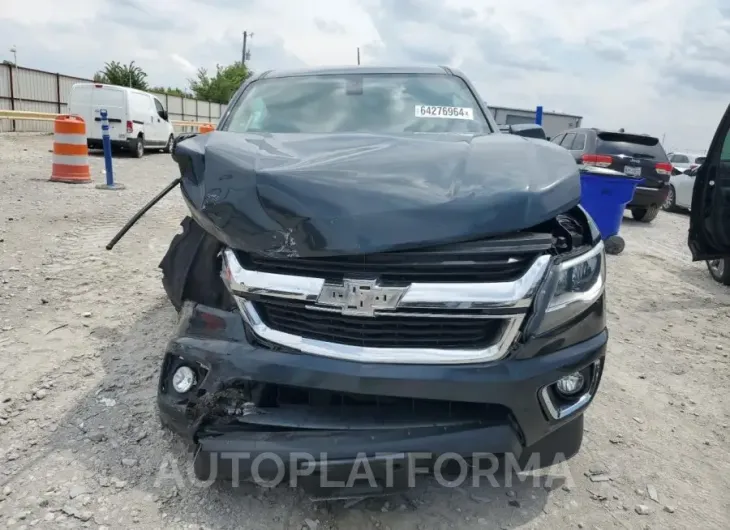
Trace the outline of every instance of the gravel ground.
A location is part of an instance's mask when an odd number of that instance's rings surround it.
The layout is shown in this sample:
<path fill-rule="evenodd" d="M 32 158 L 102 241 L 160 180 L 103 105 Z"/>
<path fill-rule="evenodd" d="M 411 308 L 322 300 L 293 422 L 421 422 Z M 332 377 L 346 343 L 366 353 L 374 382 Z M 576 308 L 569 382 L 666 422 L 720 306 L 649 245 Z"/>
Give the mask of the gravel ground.
<path fill-rule="evenodd" d="M 545 488 L 528 481 L 507 487 L 444 488 L 430 480 L 402 496 L 367 500 L 352 506 L 343 502 L 313 503 L 301 493 L 284 487 L 268 490 L 251 485 L 199 487 L 187 479 L 190 458 L 181 442 L 158 426 L 154 396 L 158 366 L 167 339 L 175 324 L 175 311 L 166 303 L 157 266 L 186 209 L 175 191 L 144 217 L 111 253 L 103 247 L 135 211 L 177 175 L 169 155 L 151 153 L 141 160 L 122 157 L 114 161 L 117 180 L 128 187 L 123 191 L 102 191 L 93 186 L 49 183 L 51 136 L 0 135 L 0 350 L 0 528 L 265 528 L 298 529 L 595 528 L 730 528 L 730 409 L 728 405 L 730 334 L 730 289 L 712 282 L 703 264 L 691 264 L 686 246 L 687 215 L 663 213 L 649 226 L 626 219 L 622 230 L 628 244 L 623 255 L 609 257 L 608 301 L 611 338 L 607 368 L 600 394 L 586 415 L 586 435 L 581 453 L 558 471 L 567 480 Z M 95 183 L 102 182 L 103 158 L 94 155 L 91 160 Z M 183 480 L 174 480 L 174 469 L 179 470 Z"/>

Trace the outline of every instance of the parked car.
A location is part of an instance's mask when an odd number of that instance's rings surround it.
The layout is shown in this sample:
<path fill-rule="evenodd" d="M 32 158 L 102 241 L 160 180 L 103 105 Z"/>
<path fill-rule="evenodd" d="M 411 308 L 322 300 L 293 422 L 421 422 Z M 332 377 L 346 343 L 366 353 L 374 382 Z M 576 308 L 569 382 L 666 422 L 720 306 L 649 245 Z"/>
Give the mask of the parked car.
<path fill-rule="evenodd" d="M 730 285 L 730 212 L 727 198 L 730 194 L 730 107 L 729 105 L 716 130 L 705 160 L 696 168 L 693 188 L 688 242 L 693 261 L 704 260 L 713 279 L 726 285 Z"/>
<path fill-rule="evenodd" d="M 662 207 L 665 211 L 674 211 L 678 209 L 686 210 L 690 210 L 692 201 L 693 188 L 699 165 L 675 174 L 670 177 L 669 188 L 666 199 Z"/>
<path fill-rule="evenodd" d="M 641 177 L 645 180 L 636 190 L 633 199 L 627 206 L 635 220 L 649 222 L 655 219 L 660 208 L 665 202 L 669 188 L 668 183 L 672 168 L 664 149 L 657 138 L 650 135 L 608 131 L 593 128 L 579 128 L 566 131 L 555 136 L 550 141 L 569 150 L 577 163 L 609 168 L 630 176 Z"/>
<path fill-rule="evenodd" d="M 672 152 L 668 154 L 669 160 L 676 172 L 677 173 L 682 173 L 688 170 L 698 167 L 705 159 L 705 155 L 694 154 L 686 153 Z"/>
<path fill-rule="evenodd" d="M 110 137 L 112 148 L 128 151 L 138 158 L 142 157 L 147 149 L 161 149 L 170 152 L 174 138 L 174 130 L 166 110 L 157 97 L 146 92 L 127 87 L 97 83 L 77 83 L 72 86 L 69 105 L 69 113 L 83 117 L 87 125 L 87 147 L 99 149 L 103 147 L 102 140 L 100 110 L 107 109 Z"/>
<path fill-rule="evenodd" d="M 579 204 L 581 193 L 578 167 L 566 151 L 548 143 L 502 133 L 471 82 L 457 70 L 432 67 L 347 67 L 264 73 L 245 82 L 232 99 L 214 133 L 177 137 L 172 154 L 181 171 L 180 186 L 190 212 L 160 265 L 166 294 L 181 316 L 161 366 L 157 401 L 162 422 L 196 447 L 195 470 L 199 477 L 230 478 L 234 455 L 239 476 L 251 476 L 251 458 L 269 454 L 288 462 L 293 455 L 311 455 L 307 469 L 324 469 L 332 482 L 348 478 L 362 455 L 379 486 L 359 476 L 357 495 L 382 492 L 389 465 L 392 480 L 407 488 L 408 463 L 415 450 L 435 456 L 451 452 L 469 459 L 476 453 L 511 454 L 521 462 L 536 454 L 538 468 L 577 453 L 583 438 L 583 414 L 598 390 L 606 352 L 605 253 L 598 229 Z M 317 475 L 312 478 L 304 487 L 321 488 Z"/>

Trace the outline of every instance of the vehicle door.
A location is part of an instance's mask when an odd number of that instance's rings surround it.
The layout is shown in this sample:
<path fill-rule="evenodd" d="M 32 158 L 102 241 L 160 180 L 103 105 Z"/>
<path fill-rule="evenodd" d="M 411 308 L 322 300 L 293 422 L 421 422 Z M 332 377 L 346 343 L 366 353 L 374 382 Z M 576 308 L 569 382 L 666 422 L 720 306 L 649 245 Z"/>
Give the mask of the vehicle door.
<path fill-rule="evenodd" d="M 147 101 L 147 112 L 145 136 L 146 142 L 148 144 L 158 144 L 162 142 L 162 127 L 161 118 L 158 113 L 155 103 L 155 98 L 149 94 L 145 94 L 145 98 Z"/>
<path fill-rule="evenodd" d="M 575 133 L 571 132 L 567 132 L 563 137 L 559 143 L 560 146 L 564 148 L 569 150 L 569 149 L 572 144 L 573 140 L 575 137 Z"/>
<path fill-rule="evenodd" d="M 101 133 L 91 128 L 94 121 L 95 116 L 92 105 L 93 95 L 92 96 L 93 85 L 86 83 L 73 84 L 71 91 L 69 105 L 69 114 L 80 116 L 85 121 L 87 129 L 87 137 L 96 138 L 101 138 Z"/>
<path fill-rule="evenodd" d="M 101 110 L 106 110 L 109 124 L 109 132 L 111 140 L 117 140 L 126 136 L 127 102 L 126 94 L 124 89 L 116 86 L 100 84 L 94 84 L 92 91 L 91 107 L 94 118 L 87 123 L 87 137 L 101 140 L 102 136 Z"/>
<path fill-rule="evenodd" d="M 568 147 L 577 163 L 582 163 L 582 157 L 585 152 L 586 148 L 587 137 L 586 133 L 580 132 L 576 132 L 572 144 Z"/>
<path fill-rule="evenodd" d="M 555 144 L 560 145 L 561 142 L 565 135 L 564 133 L 561 133 L 550 139 L 550 142 Z"/>
<path fill-rule="evenodd" d="M 172 133 L 172 129 L 167 112 L 163 105 L 159 100 L 159 99 L 153 96 L 154 106 L 155 104 L 156 119 L 156 123 L 158 127 L 158 136 L 160 142 L 166 143 L 169 137 Z"/>
<path fill-rule="evenodd" d="M 705 161 L 698 169 L 693 188 L 688 243 L 694 261 L 719 259 L 730 256 L 730 107 L 729 105 L 716 131 Z"/>

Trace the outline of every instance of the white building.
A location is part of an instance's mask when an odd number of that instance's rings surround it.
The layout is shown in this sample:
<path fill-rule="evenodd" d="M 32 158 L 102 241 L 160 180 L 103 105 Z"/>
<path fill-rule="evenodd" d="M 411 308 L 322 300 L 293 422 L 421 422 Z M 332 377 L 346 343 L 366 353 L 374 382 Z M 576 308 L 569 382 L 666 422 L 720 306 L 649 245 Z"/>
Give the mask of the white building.
<path fill-rule="evenodd" d="M 580 127 L 582 120 L 581 116 L 552 112 L 543 111 L 542 126 L 548 138 L 552 137 L 567 129 Z M 535 123 L 536 115 L 536 109 L 522 109 L 491 106 L 487 103 L 492 112 L 495 119 L 499 125 L 510 125 L 526 123 Z"/>

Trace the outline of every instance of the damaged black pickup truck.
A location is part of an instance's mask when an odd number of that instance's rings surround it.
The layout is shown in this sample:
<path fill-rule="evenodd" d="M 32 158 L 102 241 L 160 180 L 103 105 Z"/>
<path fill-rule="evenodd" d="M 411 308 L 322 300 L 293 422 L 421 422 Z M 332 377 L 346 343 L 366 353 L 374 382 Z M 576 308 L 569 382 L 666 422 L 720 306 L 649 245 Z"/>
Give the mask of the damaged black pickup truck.
<path fill-rule="evenodd" d="M 314 481 L 324 472 L 348 476 L 358 457 L 371 464 L 378 488 L 388 489 L 381 467 L 394 460 L 396 473 L 406 473 L 408 455 L 428 453 L 432 465 L 440 455 L 511 454 L 521 461 L 538 454 L 540 467 L 553 464 L 555 455 L 574 456 L 583 441 L 583 414 L 599 387 L 607 343 L 605 312 L 605 252 L 595 224 L 581 207 L 578 169 L 568 151 L 544 141 L 502 133 L 472 85 L 461 73 L 448 68 L 351 68 L 263 73 L 241 86 L 213 133 L 178 137 L 172 155 L 180 170 L 180 189 L 190 212 L 161 263 L 164 288 L 179 313 L 179 325 L 166 350 L 159 380 L 158 403 L 162 422 L 195 446 L 195 468 L 199 478 L 245 476 L 258 455 L 289 463 L 293 454 L 311 456 L 296 471 Z"/>

